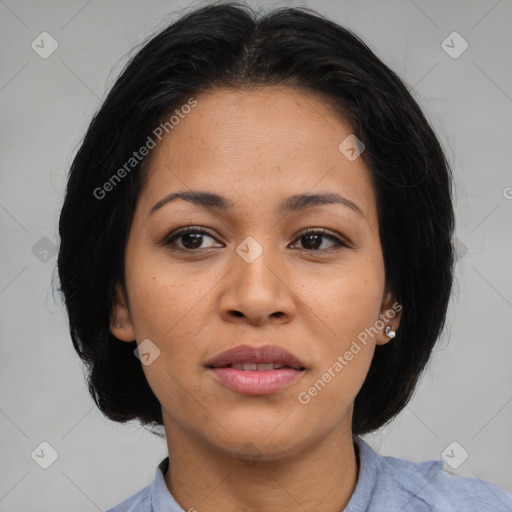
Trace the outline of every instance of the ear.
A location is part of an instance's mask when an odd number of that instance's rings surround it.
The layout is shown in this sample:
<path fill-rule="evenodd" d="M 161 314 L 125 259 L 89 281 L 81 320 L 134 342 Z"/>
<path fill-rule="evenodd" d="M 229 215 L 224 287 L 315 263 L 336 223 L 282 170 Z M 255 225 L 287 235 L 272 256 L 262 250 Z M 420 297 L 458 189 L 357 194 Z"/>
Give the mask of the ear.
<path fill-rule="evenodd" d="M 386 335 L 385 328 L 389 325 L 391 329 L 395 332 L 397 337 L 400 334 L 398 333 L 403 307 L 394 297 L 390 292 L 386 292 L 382 302 L 379 318 L 381 322 L 378 324 L 382 326 L 376 338 L 376 345 L 383 345 L 395 339 Z"/>
<path fill-rule="evenodd" d="M 123 289 L 119 283 L 115 286 L 115 298 L 112 312 L 111 313 L 111 317 L 110 330 L 114 336 L 120 340 L 130 342 L 136 340 L 132 321 L 128 306 L 127 305 L 128 302 Z"/>

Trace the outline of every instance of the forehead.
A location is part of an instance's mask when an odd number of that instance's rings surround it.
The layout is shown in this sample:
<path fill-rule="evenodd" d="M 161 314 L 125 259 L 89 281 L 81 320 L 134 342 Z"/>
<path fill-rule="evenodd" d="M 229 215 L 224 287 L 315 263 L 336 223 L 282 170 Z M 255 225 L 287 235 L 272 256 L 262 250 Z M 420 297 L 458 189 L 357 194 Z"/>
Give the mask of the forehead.
<path fill-rule="evenodd" d="M 352 134 L 351 126 L 318 95 L 285 87 L 261 87 L 248 90 L 232 89 L 213 89 L 194 97 L 198 104 L 183 114 L 153 151 L 148 169 L 148 177 L 142 200 L 148 210 L 165 194 L 177 190 L 206 190 L 234 198 L 239 197 L 262 204 L 279 200 L 290 195 L 311 192 L 320 189 L 341 193 L 358 204 L 368 217 L 375 206 L 369 173 L 361 157 L 351 161 L 339 149 L 340 144 Z"/>

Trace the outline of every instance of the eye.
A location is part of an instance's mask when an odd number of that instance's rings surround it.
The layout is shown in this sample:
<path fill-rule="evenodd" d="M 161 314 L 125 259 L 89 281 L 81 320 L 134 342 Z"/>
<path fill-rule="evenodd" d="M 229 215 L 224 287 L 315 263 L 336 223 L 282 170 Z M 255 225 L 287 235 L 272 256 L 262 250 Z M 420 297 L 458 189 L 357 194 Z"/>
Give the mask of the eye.
<path fill-rule="evenodd" d="M 190 226 L 173 233 L 172 233 L 162 241 L 162 245 L 169 246 L 174 249 L 187 251 L 191 251 L 208 248 L 206 247 L 201 247 L 205 236 L 215 240 L 207 231 L 202 228 Z M 181 244 L 175 242 L 180 240 Z"/>
<path fill-rule="evenodd" d="M 222 244 L 214 244 L 206 247 L 202 247 L 204 236 L 213 240 L 216 239 L 204 229 L 199 227 L 189 226 L 170 234 L 162 241 L 161 245 L 169 246 L 173 249 L 192 252 L 213 247 L 222 247 Z M 310 228 L 299 235 L 295 240 L 300 240 L 305 241 L 302 249 L 307 251 L 324 252 L 328 252 L 338 250 L 343 247 L 350 248 L 348 244 L 333 234 L 325 234 L 326 229 L 316 229 Z M 322 247 L 323 243 L 323 239 L 329 239 L 334 244 L 329 248 Z"/>
<path fill-rule="evenodd" d="M 322 251 L 329 252 L 334 250 L 339 250 L 343 247 L 349 248 L 349 245 L 343 241 L 339 238 L 331 234 L 325 234 L 325 228 L 321 229 L 321 230 L 310 228 L 298 236 L 297 240 L 306 240 L 304 249 L 310 251 Z M 329 239 L 335 244 L 330 248 L 320 248 L 322 245 L 322 239 Z"/>

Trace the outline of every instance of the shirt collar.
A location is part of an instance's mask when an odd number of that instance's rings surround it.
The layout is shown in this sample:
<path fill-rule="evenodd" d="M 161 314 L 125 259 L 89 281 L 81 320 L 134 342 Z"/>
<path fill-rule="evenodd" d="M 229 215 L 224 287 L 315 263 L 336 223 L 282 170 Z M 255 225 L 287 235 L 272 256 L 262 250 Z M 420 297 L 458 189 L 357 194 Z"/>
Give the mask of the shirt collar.
<path fill-rule="evenodd" d="M 150 497 L 151 505 L 150 512 L 184 512 L 167 488 L 164 478 L 169 466 L 169 457 L 167 457 L 161 461 L 156 470 L 154 483 L 151 488 Z"/>
<path fill-rule="evenodd" d="M 381 467 L 382 461 L 381 457 L 375 452 L 369 444 L 359 437 L 355 437 L 355 442 L 357 446 L 359 454 L 359 472 L 357 482 L 349 502 L 343 512 L 358 512 L 365 511 L 369 507 L 372 495 L 377 482 L 377 476 Z"/>

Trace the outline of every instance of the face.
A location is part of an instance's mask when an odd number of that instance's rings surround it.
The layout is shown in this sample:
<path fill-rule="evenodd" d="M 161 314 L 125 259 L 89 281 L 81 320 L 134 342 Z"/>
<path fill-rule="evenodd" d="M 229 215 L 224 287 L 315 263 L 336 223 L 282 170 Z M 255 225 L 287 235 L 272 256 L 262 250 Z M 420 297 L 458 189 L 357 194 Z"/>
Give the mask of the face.
<path fill-rule="evenodd" d="M 197 105 L 167 133 L 151 155 L 146 184 L 139 197 L 126 249 L 125 274 L 127 298 L 119 291 L 111 330 L 119 340 L 144 342 L 150 363 L 142 366 L 148 381 L 161 404 L 167 436 L 177 434 L 228 454 L 239 455 L 246 445 L 256 446 L 261 457 L 270 460 L 295 453 L 334 433 L 351 437 L 352 405 L 368 371 L 376 345 L 389 341 L 382 328 L 382 319 L 392 308 L 394 300 L 387 294 L 375 196 L 368 171 L 361 157 L 349 159 L 338 147 L 353 130 L 317 97 L 287 88 L 268 88 L 255 90 L 212 90 L 196 97 Z M 294 377 L 272 391 L 248 393 L 226 385 L 208 365 L 218 354 L 241 345 L 256 347 L 274 345 L 285 349 L 301 362 L 304 370 L 288 371 Z M 203 191 L 223 197 L 227 208 L 206 205 L 180 198 L 165 202 L 161 200 L 178 191 Z M 338 194 L 342 202 L 295 201 L 295 208 L 282 209 L 288 198 L 301 195 Z M 396 329 L 399 314 L 387 322 Z M 194 227 L 190 233 L 179 233 L 186 227 Z"/>

